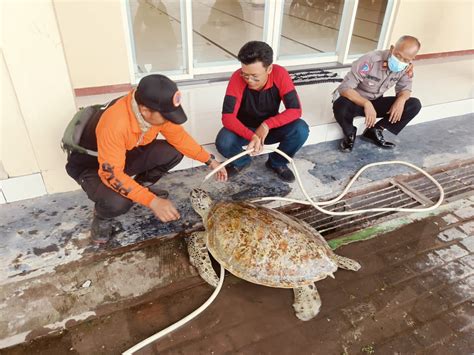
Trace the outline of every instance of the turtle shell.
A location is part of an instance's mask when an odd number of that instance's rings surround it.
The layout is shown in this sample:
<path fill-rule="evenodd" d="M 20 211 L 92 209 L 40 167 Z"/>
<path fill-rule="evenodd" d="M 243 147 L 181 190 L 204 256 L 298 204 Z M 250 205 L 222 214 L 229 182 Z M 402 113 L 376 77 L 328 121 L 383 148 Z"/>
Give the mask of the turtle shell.
<path fill-rule="evenodd" d="M 305 285 L 323 279 L 337 270 L 337 265 L 332 258 L 334 254 L 322 236 L 307 225 L 278 211 L 254 204 L 242 202 L 224 202 L 218 202 L 211 206 L 205 225 L 207 231 L 206 244 L 209 251 L 216 260 L 235 276 L 254 283 L 272 287 L 287 288 L 292 288 Z"/>

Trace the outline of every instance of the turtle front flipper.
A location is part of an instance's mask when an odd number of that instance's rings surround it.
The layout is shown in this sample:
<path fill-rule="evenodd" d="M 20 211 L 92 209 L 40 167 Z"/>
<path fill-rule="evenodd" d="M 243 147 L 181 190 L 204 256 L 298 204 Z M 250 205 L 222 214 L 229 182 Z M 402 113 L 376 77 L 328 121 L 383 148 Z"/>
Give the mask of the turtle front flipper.
<path fill-rule="evenodd" d="M 361 267 L 361 266 L 357 261 L 338 255 L 334 254 L 334 259 L 338 267 L 344 269 L 354 271 L 358 271 Z"/>
<path fill-rule="evenodd" d="M 318 292 L 314 284 L 310 284 L 305 286 L 299 287 L 293 289 L 294 293 L 294 302 L 293 307 L 296 313 L 296 317 L 303 321 L 307 321 L 315 317 L 319 312 L 321 305 L 321 300 Z"/>
<path fill-rule="evenodd" d="M 190 260 L 191 264 L 196 268 L 200 276 L 209 284 L 214 287 L 217 287 L 219 280 L 213 268 L 206 245 L 204 239 L 205 232 L 193 232 L 189 238 L 187 246 Z"/>

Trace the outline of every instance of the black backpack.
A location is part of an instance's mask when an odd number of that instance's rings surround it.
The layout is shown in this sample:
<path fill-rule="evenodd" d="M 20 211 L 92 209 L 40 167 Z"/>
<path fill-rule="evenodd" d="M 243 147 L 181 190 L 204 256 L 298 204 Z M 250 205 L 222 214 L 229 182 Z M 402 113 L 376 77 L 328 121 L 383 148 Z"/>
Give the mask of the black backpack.
<path fill-rule="evenodd" d="M 76 152 L 98 157 L 97 151 L 91 150 L 81 146 L 80 143 L 83 132 L 88 123 L 92 120 L 98 121 L 107 108 L 113 105 L 120 97 L 111 101 L 104 105 L 94 105 L 81 108 L 73 117 L 66 128 L 61 141 L 61 149 L 70 155 L 72 152 Z"/>

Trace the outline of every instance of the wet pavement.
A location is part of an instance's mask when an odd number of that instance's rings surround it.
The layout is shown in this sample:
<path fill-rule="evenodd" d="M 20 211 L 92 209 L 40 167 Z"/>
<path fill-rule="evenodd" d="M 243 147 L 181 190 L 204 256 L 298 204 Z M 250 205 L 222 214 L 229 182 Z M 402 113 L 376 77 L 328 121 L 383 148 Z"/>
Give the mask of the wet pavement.
<path fill-rule="evenodd" d="M 89 231 L 93 210 L 93 205 L 82 190 L 72 192 L 55 194 L 24 201 L 0 205 L 0 218 L 3 246 L 0 250 L 0 286 L 6 279 L 10 281 L 51 271 L 57 266 L 76 261 L 99 250 L 89 244 Z M 296 164 L 310 196 L 319 197 L 340 192 L 357 170 L 367 164 L 384 160 L 404 160 L 422 167 L 432 167 L 455 160 L 472 158 L 474 154 L 474 127 L 472 123 L 474 113 L 407 127 L 397 138 L 385 132 L 387 138 L 397 143 L 398 147 L 393 150 L 386 150 L 358 139 L 354 151 L 350 154 L 338 152 L 336 141 L 303 147 L 296 157 Z M 160 223 L 147 208 L 136 205 L 126 214 L 118 218 L 118 228 L 113 242 L 109 245 L 108 249 L 120 248 L 159 237 L 165 237 L 192 230 L 201 220 L 193 210 L 189 201 L 189 191 L 201 183 L 208 170 L 205 166 L 167 174 L 159 183 L 161 187 L 169 191 L 171 200 L 176 204 L 182 217 L 178 222 Z M 214 198 L 223 199 L 242 200 L 265 196 L 284 196 L 302 200 L 303 196 L 296 183 L 288 184 L 281 181 L 264 167 L 266 156 L 255 157 L 253 165 L 230 183 L 209 182 L 204 185 Z M 400 166 L 374 168 L 361 175 L 355 187 L 409 172 L 408 168 Z"/>
<path fill-rule="evenodd" d="M 224 286 L 214 303 L 197 318 L 165 338 L 144 349 L 139 354 L 220 354 L 229 353 L 252 354 L 422 354 L 472 354 L 474 344 L 474 198 L 451 202 L 444 213 L 412 223 L 373 239 L 337 248 L 337 254 L 358 260 L 363 267 L 356 273 L 343 270 L 336 271 L 335 279 L 327 279 L 316 283 L 323 303 L 320 314 L 311 321 L 303 322 L 295 317 L 292 306 L 292 290 L 269 288 L 249 283 L 230 275 L 226 276 Z M 203 303 L 213 290 L 197 276 L 191 276 L 165 290 L 151 292 L 139 302 L 104 316 L 69 327 L 55 337 L 48 337 L 5 350 L 4 354 L 56 354 L 69 353 L 90 354 L 94 353 L 117 354 L 189 313 Z"/>
<path fill-rule="evenodd" d="M 159 184 L 168 189 L 183 218 L 176 223 L 162 224 L 145 208 L 137 206 L 119 219 L 120 227 L 114 240 L 106 249 L 90 246 L 89 227 L 93 207 L 82 191 L 52 195 L 0 206 L 1 244 L 0 248 L 0 349 L 24 342 L 7 353 L 62 353 L 69 349 L 74 353 L 118 353 L 190 312 L 209 296 L 211 288 L 203 283 L 189 264 L 183 235 L 199 226 L 200 219 L 190 206 L 188 196 L 190 189 L 200 184 L 207 171 L 205 167 L 170 173 Z M 378 232 L 376 239 L 341 247 L 339 253 L 359 260 L 364 268 L 356 274 L 338 270 L 335 280 L 321 281 L 319 287 L 323 303 L 321 317 L 303 324 L 293 316 L 291 291 L 271 289 L 253 285 L 229 276 L 216 302 L 197 320 L 159 344 L 159 349 L 185 353 L 213 351 L 220 353 L 227 351 L 280 353 L 293 349 L 308 353 L 371 353 L 374 347 L 378 351 L 402 334 L 415 350 L 424 346 L 415 330 L 429 332 L 442 327 L 440 322 L 454 330 L 445 315 L 434 323 L 416 317 L 415 309 L 431 304 L 472 323 L 472 277 L 456 278 L 457 272 L 473 266 L 466 261 L 472 260 L 472 242 L 470 226 L 462 223 L 471 221 L 470 210 L 458 216 L 449 213 L 466 206 L 454 202 L 437 211 L 451 221 L 457 220 L 450 231 L 442 215 L 427 218 L 398 229 L 406 223 L 392 223 L 391 232 Z M 304 147 L 298 154 L 296 162 L 310 196 L 326 196 L 339 192 L 356 170 L 367 163 L 393 159 L 409 161 L 419 166 L 430 167 L 472 157 L 474 152 L 472 114 L 408 127 L 400 137 L 393 138 L 400 146 L 393 151 L 386 151 L 359 140 L 352 155 L 337 152 L 337 141 Z M 284 184 L 264 168 L 266 156 L 258 156 L 248 170 L 232 182 L 205 185 L 214 198 L 240 200 L 271 195 L 302 198 L 296 184 Z M 402 327 L 399 311 L 386 310 L 381 298 L 386 290 L 391 290 L 387 297 L 421 297 L 421 304 L 406 303 L 410 326 L 397 332 L 385 331 L 375 337 L 377 325 L 390 328 L 390 320 Z M 402 263 L 392 263 L 382 255 L 390 249 L 398 258 L 407 255 L 444 260 L 435 270 L 429 265 L 417 270 Z M 359 187 L 410 171 L 402 167 L 388 168 L 382 167 L 366 172 L 357 183 Z M 441 305 L 433 294 L 437 294 L 441 285 L 451 288 L 448 283 L 471 294 L 461 303 Z M 464 354 L 465 330 L 443 338 L 442 344 L 435 339 L 433 345 L 442 349 L 450 341 Z M 430 276 L 437 283 L 435 288 L 403 286 L 418 275 Z M 442 255 L 426 253 L 437 248 L 442 253 L 459 253 L 457 260 L 445 261 Z M 362 314 L 378 314 L 377 319 L 355 321 Z M 392 284 L 383 277 L 392 273 L 401 277 Z M 454 282 L 443 280 L 442 276 L 452 271 Z M 321 320 L 325 312 L 334 312 L 325 323 Z M 397 242 L 406 238 L 412 241 L 405 246 Z M 443 227 L 449 231 L 437 238 Z M 324 344 L 308 342 L 313 338 Z M 403 271 L 413 276 L 403 278 Z M 416 250 L 415 256 L 405 248 Z"/>
<path fill-rule="evenodd" d="M 72 192 L 49 195 L 29 200 L 0 205 L 0 224 L 3 228 L 1 234 L 3 243 L 0 249 L 0 284 L 40 275 L 53 271 L 55 267 L 77 261 L 101 250 L 90 244 L 89 231 L 94 206 L 82 190 Z M 474 157 L 473 126 L 474 113 L 407 127 L 397 138 L 386 132 L 386 137 L 399 145 L 395 150 L 386 150 L 358 139 L 354 151 L 350 154 L 338 152 L 338 141 L 329 142 L 303 147 L 296 157 L 295 161 L 306 189 L 311 197 L 320 197 L 340 192 L 357 170 L 366 164 L 386 160 L 403 160 L 421 167 L 432 167 L 452 161 Z M 113 241 L 107 249 L 121 248 L 159 237 L 168 237 L 191 230 L 201 220 L 189 204 L 189 191 L 200 184 L 208 171 L 204 166 L 170 173 L 159 182 L 160 186 L 169 191 L 171 200 L 175 203 L 182 217 L 179 221 L 165 224 L 158 221 L 149 209 L 136 205 L 126 214 L 118 218 L 118 229 Z M 296 183 L 288 184 L 281 181 L 264 167 L 266 156 L 255 157 L 253 165 L 230 183 L 211 182 L 204 185 L 214 198 L 222 199 L 243 200 L 266 196 L 285 196 L 289 198 L 303 199 L 302 194 Z M 363 174 L 354 186 L 359 186 L 409 172 L 408 168 L 401 166 L 376 167 Z"/>

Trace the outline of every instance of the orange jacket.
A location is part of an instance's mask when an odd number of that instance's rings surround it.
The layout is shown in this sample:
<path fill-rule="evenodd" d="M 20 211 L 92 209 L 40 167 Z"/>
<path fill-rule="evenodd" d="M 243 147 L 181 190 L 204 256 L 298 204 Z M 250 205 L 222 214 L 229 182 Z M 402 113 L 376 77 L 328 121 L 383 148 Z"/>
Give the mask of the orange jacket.
<path fill-rule="evenodd" d="M 96 128 L 96 132 L 98 148 L 99 176 L 104 184 L 135 202 L 149 206 L 155 195 L 146 188 L 139 184 L 124 172 L 126 152 L 140 146 L 150 144 L 160 132 L 169 143 L 184 155 L 198 161 L 205 162 L 210 158 L 210 154 L 193 139 L 181 126 L 168 121 L 160 126 L 152 126 L 143 137 L 136 118 L 132 110 L 131 101 L 134 91 L 132 90 L 128 95 L 120 99 L 103 113 Z"/>

